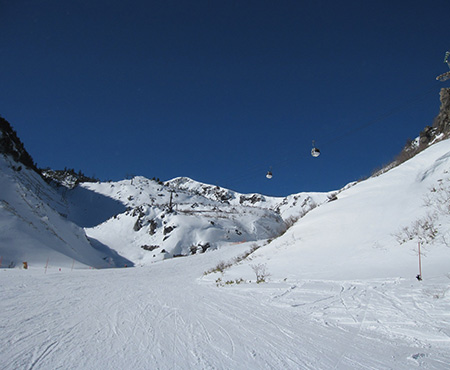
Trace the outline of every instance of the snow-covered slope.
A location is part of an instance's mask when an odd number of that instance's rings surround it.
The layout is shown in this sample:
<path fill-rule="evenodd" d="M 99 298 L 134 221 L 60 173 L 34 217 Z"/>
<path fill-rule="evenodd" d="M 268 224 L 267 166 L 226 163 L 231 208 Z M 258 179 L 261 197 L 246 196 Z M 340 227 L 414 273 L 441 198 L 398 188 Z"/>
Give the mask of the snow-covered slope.
<path fill-rule="evenodd" d="M 94 243 L 99 242 L 108 246 L 136 264 L 147 264 L 175 256 L 197 254 L 226 244 L 274 238 L 284 231 L 292 218 L 299 218 L 315 207 L 328 201 L 331 193 L 302 193 L 283 198 L 268 197 L 257 194 L 240 194 L 220 187 L 200 183 L 187 178 L 178 178 L 164 183 L 142 177 L 135 177 L 130 180 L 102 183 L 83 183 L 72 189 L 61 186 L 60 191 L 67 205 L 61 212 L 67 214 L 69 219 L 85 228 L 87 234 Z"/>
<path fill-rule="evenodd" d="M 258 284 L 248 282 L 219 286 L 208 283 L 208 277 L 201 277 L 206 268 L 232 259 L 251 247 L 243 243 L 187 258 L 165 260 L 150 266 L 124 269 L 76 270 L 65 269 L 45 274 L 43 268 L 32 267 L 28 270 L 0 269 L 0 368 L 7 370 L 26 369 L 125 369 L 157 369 L 162 370 L 187 369 L 296 369 L 322 370 L 331 369 L 447 369 L 450 361 L 449 279 L 445 275 L 428 277 L 419 283 L 415 278 L 335 281 L 301 278 Z"/>
<path fill-rule="evenodd" d="M 22 266 L 23 261 L 31 265 L 41 265 L 85 267 L 91 266 L 98 268 L 115 266 L 115 264 L 124 265 L 124 259 L 118 256 L 115 252 L 104 246 L 94 249 L 88 241 L 83 229 L 63 217 L 55 209 L 64 207 L 61 202 L 59 194 L 44 182 L 37 173 L 14 161 L 8 156 L 0 155 L 0 252 L 1 266 Z"/>
<path fill-rule="evenodd" d="M 421 242 L 423 276 L 434 276 L 450 272 L 450 140 L 445 140 L 430 147 L 413 158 L 388 172 L 357 184 L 339 193 L 336 200 L 316 208 L 299 221 L 281 237 L 254 253 L 254 257 L 251 263 L 264 265 L 272 279 L 348 279 L 402 277 L 413 277 L 419 272 L 418 261 L 418 243 Z M 250 278 L 253 273 L 248 264 L 235 267 L 227 272 L 230 278 Z"/>

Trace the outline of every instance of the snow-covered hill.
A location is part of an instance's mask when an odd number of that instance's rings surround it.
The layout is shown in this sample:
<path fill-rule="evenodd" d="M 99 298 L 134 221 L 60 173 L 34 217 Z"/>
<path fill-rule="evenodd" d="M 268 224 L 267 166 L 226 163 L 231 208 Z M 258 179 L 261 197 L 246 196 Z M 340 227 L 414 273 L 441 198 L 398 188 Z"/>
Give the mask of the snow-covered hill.
<path fill-rule="evenodd" d="M 31 265 L 42 265 L 64 266 L 85 267 L 94 266 L 99 268 L 125 264 L 126 260 L 117 255 L 117 253 L 104 246 L 98 249 L 93 248 L 86 237 L 84 230 L 68 220 L 54 209 L 63 207 L 59 194 L 46 183 L 42 179 L 36 172 L 14 161 L 10 156 L 0 156 L 0 251 L 1 267 L 22 266 L 23 261 Z"/>

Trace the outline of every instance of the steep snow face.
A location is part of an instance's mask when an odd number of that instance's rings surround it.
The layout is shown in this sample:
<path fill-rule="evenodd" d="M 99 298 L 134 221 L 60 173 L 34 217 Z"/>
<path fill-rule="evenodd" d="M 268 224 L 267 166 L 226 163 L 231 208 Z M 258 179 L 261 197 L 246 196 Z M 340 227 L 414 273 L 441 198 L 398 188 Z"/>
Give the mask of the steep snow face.
<path fill-rule="evenodd" d="M 58 266 L 65 266 L 70 265 L 76 267 L 86 266 L 103 267 L 114 266 L 116 261 L 123 265 L 123 260 L 107 248 L 100 251 L 93 248 L 89 243 L 83 230 L 60 215 L 55 209 L 64 207 L 58 194 L 42 180 L 38 174 L 22 166 L 5 156 L 0 156 L 0 257 L 2 266 L 12 267 L 26 262 L 30 265 L 39 265 L 50 264 Z"/>
<path fill-rule="evenodd" d="M 345 279 L 378 278 L 405 276 L 414 276 L 419 272 L 418 259 L 418 244 L 421 243 L 421 254 L 422 274 L 427 276 L 448 273 L 450 257 L 450 210 L 449 206 L 450 192 L 450 141 L 446 140 L 434 145 L 403 164 L 382 175 L 357 184 L 341 192 L 335 201 L 326 204 L 313 210 L 300 220 L 284 235 L 256 252 L 251 263 L 263 265 L 273 279 Z M 243 264 L 228 271 L 229 278 L 250 278 L 253 274 L 248 264 Z"/>

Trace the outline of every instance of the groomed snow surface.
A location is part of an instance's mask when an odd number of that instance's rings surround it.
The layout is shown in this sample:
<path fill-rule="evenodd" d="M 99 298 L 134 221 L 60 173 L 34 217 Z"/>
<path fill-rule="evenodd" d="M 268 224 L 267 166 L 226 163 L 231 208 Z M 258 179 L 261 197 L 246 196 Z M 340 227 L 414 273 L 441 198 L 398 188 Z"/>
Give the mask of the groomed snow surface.
<path fill-rule="evenodd" d="M 407 162 L 382 175 L 349 187 L 337 194 L 337 199 L 314 208 L 279 238 L 241 243 L 222 243 L 215 249 L 191 256 L 163 260 L 132 268 L 110 269 L 90 269 L 81 264 L 71 265 L 68 260 L 48 264 L 38 261 L 26 270 L 17 268 L 0 270 L 0 369 L 426 369 L 448 369 L 450 362 L 450 140 L 434 145 Z M 415 278 L 419 271 L 418 246 L 421 242 L 422 282 Z M 2 221 L 3 233 L 7 221 L 4 215 Z M 48 225 L 50 221 L 41 215 L 42 222 Z M 69 227 L 57 223 L 62 231 Z M 20 248 L 9 238 L 12 247 Z M 246 251 L 256 250 L 247 257 Z"/>

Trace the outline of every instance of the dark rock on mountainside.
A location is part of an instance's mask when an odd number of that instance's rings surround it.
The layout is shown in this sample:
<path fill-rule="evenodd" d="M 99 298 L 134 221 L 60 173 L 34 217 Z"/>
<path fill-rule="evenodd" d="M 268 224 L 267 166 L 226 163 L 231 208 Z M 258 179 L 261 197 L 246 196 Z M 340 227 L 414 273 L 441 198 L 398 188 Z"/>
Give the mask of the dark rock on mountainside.
<path fill-rule="evenodd" d="M 47 168 L 45 169 L 40 169 L 40 173 L 46 182 L 59 186 L 63 185 L 70 189 L 72 189 L 80 183 L 89 182 L 98 182 L 99 180 L 94 177 L 89 177 L 84 174 L 80 171 L 76 172 L 74 169 L 54 170 Z"/>
<path fill-rule="evenodd" d="M 434 120 L 432 126 L 426 126 L 419 135 L 419 140 L 417 141 L 408 140 L 405 146 L 394 162 L 394 163 L 387 167 L 391 167 L 400 164 L 413 157 L 433 143 L 450 137 L 450 88 L 442 88 L 440 91 L 440 109 L 438 114 Z"/>
<path fill-rule="evenodd" d="M 0 117 L 0 153 L 11 156 L 15 161 L 23 164 L 24 165 L 37 171 L 36 166 L 31 156 L 25 149 L 23 144 L 12 127 L 9 122 L 2 117 Z"/>
<path fill-rule="evenodd" d="M 450 88 L 443 88 L 440 92 L 440 102 L 441 102 L 439 114 L 435 119 L 432 127 L 438 131 L 436 132 L 446 134 L 448 137 L 450 133 Z"/>

